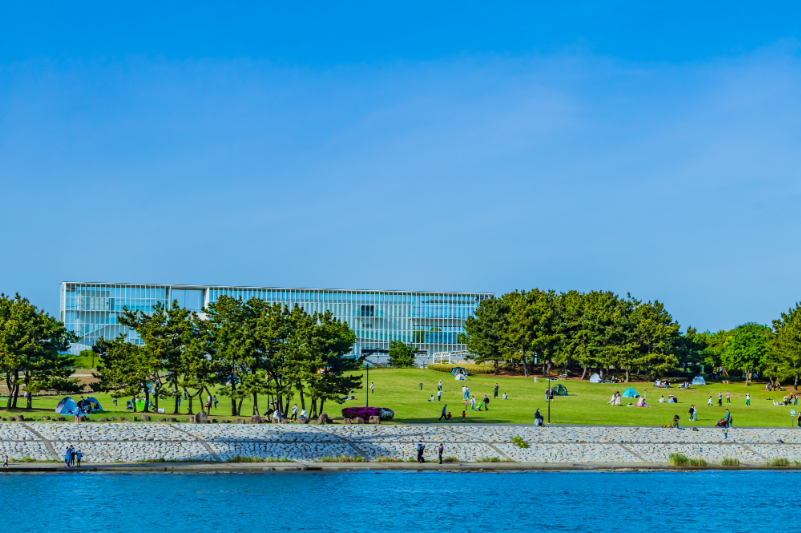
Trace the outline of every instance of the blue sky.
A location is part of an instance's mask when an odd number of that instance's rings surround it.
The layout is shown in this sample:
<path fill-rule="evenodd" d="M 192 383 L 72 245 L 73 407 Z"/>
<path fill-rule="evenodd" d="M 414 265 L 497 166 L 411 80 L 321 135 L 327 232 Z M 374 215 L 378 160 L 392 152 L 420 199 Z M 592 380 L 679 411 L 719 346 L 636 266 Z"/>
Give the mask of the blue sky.
<path fill-rule="evenodd" d="M 600 289 L 663 301 L 681 325 L 716 330 L 751 320 L 766 323 L 801 299 L 799 220 L 801 144 L 801 7 L 795 2 L 767 4 L 650 2 L 560 3 L 406 3 L 390 7 L 373 3 L 225 4 L 196 3 L 142 4 L 5 2 L 0 11 L 0 292 L 20 292 L 55 315 L 60 281 L 155 282 L 504 292 L 522 288 Z"/>

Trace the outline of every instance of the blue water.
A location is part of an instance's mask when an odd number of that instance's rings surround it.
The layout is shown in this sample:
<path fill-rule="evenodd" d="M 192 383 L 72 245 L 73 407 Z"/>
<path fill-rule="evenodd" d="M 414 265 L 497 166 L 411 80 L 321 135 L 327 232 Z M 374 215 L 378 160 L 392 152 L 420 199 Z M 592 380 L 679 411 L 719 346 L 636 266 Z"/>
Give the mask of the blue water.
<path fill-rule="evenodd" d="M 495 474 L 407 472 L 252 474 L 79 474 L 0 475 L 4 511 L 0 517 L 3 531 L 40 532 L 202 533 L 282 531 L 460 533 L 512 531 L 630 532 L 645 530 L 692 532 L 750 532 L 781 523 L 791 528 L 801 509 L 800 501 L 787 489 L 801 483 L 801 472 L 706 472 L 614 473 L 499 473 Z"/>

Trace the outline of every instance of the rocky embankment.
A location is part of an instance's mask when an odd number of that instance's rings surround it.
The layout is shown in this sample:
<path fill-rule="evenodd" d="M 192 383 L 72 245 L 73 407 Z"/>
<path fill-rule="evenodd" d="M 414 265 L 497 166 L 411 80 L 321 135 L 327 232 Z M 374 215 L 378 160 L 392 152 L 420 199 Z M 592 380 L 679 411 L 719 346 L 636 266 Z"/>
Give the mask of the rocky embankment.
<path fill-rule="evenodd" d="M 81 450 L 86 461 L 92 463 L 130 462 L 159 459 L 170 461 L 226 461 L 236 456 L 309 461 L 317 461 L 326 456 L 360 456 L 369 461 L 385 458 L 404 460 L 414 457 L 418 440 L 427 445 L 426 457 L 432 461 L 435 457 L 435 448 L 441 441 L 445 446 L 445 454 L 466 463 L 489 458 L 526 463 L 605 464 L 666 464 L 671 453 L 681 453 L 717 464 L 725 457 L 738 459 L 744 464 L 758 465 L 777 457 L 801 462 L 801 431 L 791 428 L 734 428 L 725 433 L 720 429 L 704 428 L 697 431 L 647 427 L 542 427 L 502 425 L 327 425 L 265 424 L 113 423 L 9 422 L 0 424 L 0 454 L 16 461 L 28 457 L 34 460 L 61 459 L 64 450 L 71 445 Z M 518 436 L 528 448 L 515 444 Z"/>

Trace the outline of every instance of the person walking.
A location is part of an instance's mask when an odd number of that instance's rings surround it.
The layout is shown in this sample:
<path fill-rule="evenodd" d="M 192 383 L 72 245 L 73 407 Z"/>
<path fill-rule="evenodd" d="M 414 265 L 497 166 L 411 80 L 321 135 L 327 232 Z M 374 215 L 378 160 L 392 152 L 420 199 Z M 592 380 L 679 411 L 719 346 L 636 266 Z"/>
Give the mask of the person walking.
<path fill-rule="evenodd" d="M 114 406 L 117 406 L 117 398 L 115 397 L 113 397 L 112 402 Z"/>
<path fill-rule="evenodd" d="M 438 390 L 437 395 L 437 401 L 441 401 L 442 390 Z"/>
<path fill-rule="evenodd" d="M 694 411 L 694 406 L 691 405 L 689 409 L 689 421 L 693 421 Z"/>
<path fill-rule="evenodd" d="M 417 447 L 417 460 L 418 464 L 426 462 L 423 456 L 425 450 L 425 446 L 420 440 Z"/>
<path fill-rule="evenodd" d="M 213 400 L 213 405 L 215 409 L 217 408 L 218 400 L 216 396 L 217 395 L 214 395 Z"/>
<path fill-rule="evenodd" d="M 712 396 L 709 396 L 708 402 L 708 406 L 713 406 L 713 400 Z"/>
<path fill-rule="evenodd" d="M 444 444 L 442 443 L 441 442 L 438 448 L 438 452 L 439 464 L 443 464 L 443 460 Z M 801 426 L 801 415 L 799 418 L 799 423 Z"/>
<path fill-rule="evenodd" d="M 730 392 L 727 391 L 726 396 L 726 402 L 727 404 L 731 404 L 731 396 Z"/>
<path fill-rule="evenodd" d="M 294 404 L 291 411 L 291 420 L 293 421 L 297 421 L 297 417 L 298 409 L 297 404 Z"/>
<path fill-rule="evenodd" d="M 444 404 L 442 410 L 441 415 L 438 420 L 438 421 L 442 420 L 443 417 L 446 418 L 446 422 L 447 420 L 446 412 L 447 406 L 447 404 Z"/>
<path fill-rule="evenodd" d="M 495 383 L 494 390 L 494 398 L 498 398 L 499 391 L 499 387 L 498 383 Z"/>
<path fill-rule="evenodd" d="M 750 406 L 750 393 L 747 393 L 746 398 L 746 406 Z"/>
<path fill-rule="evenodd" d="M 483 403 L 484 401 L 484 407 L 485 411 L 488 411 L 488 406 L 490 401 L 487 395 L 485 393 Z M 497 388 L 496 391 L 497 393 Z"/>
<path fill-rule="evenodd" d="M 474 410 L 476 401 L 474 396 L 470 401 L 470 410 Z"/>

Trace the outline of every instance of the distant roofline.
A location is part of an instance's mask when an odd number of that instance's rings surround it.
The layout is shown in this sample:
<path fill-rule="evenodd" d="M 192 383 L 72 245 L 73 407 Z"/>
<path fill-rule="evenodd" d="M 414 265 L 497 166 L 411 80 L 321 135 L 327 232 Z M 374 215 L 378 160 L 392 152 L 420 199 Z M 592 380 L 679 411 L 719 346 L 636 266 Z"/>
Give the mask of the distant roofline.
<path fill-rule="evenodd" d="M 435 291 L 393 290 L 357 289 L 327 288 L 291 287 L 270 287 L 246 286 L 224 285 L 220 286 L 216 285 L 148 283 L 132 283 L 110 282 L 84 281 L 62 281 L 61 285 L 70 284 L 93 285 L 117 285 L 146 286 L 165 287 L 181 289 L 235 289 L 258 290 L 287 290 L 310 291 L 356 292 L 361 293 L 405 293 L 428 294 L 479 295 L 494 296 L 494 293 L 486 292 Z"/>

